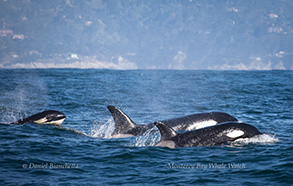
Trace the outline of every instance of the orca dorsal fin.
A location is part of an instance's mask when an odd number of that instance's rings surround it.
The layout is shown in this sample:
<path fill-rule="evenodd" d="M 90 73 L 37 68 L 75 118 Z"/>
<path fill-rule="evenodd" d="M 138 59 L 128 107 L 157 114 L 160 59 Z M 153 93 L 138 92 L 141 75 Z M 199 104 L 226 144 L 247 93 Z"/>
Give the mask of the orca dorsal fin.
<path fill-rule="evenodd" d="M 161 135 L 161 140 L 168 140 L 177 135 L 177 131 L 176 133 L 173 129 L 161 122 L 158 121 L 154 123 L 159 130 Z"/>
<path fill-rule="evenodd" d="M 111 114 L 114 120 L 115 125 L 115 129 L 112 135 L 117 134 L 128 134 L 126 133 L 137 126 L 132 120 L 131 120 L 129 116 L 128 116 L 122 111 L 116 107 L 114 106 L 109 105 L 107 107 Z"/>

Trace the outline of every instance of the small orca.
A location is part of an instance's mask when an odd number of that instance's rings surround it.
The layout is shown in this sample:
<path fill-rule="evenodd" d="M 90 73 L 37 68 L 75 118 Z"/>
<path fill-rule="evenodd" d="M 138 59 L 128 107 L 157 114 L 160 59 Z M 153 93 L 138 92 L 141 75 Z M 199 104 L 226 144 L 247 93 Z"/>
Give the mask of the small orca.
<path fill-rule="evenodd" d="M 221 145 L 230 142 L 234 141 L 240 138 L 249 138 L 257 135 L 262 134 L 258 129 L 251 125 L 243 123 L 233 122 L 225 122 L 218 125 L 208 127 L 187 132 L 181 133 L 176 132 L 165 124 L 161 122 L 155 122 L 155 124 L 159 130 L 161 135 L 161 139 L 155 146 L 167 147 L 171 148 L 182 147 L 208 146 Z"/>
<path fill-rule="evenodd" d="M 50 124 L 61 125 L 63 121 L 64 121 L 66 117 L 65 114 L 62 113 L 58 111 L 52 110 L 47 110 L 28 117 L 27 118 L 21 119 L 11 123 L 12 124 L 23 124 L 28 123 L 45 124 Z"/>
<path fill-rule="evenodd" d="M 206 127 L 216 125 L 216 124 L 228 121 L 237 121 L 237 119 L 230 115 L 226 113 L 220 112 L 210 112 L 208 113 L 202 113 L 190 115 L 183 117 L 177 118 L 161 121 L 176 131 L 187 131 Z M 144 125 L 138 125 L 133 122 L 125 113 L 116 107 L 111 105 L 107 107 L 113 117 L 115 124 L 115 129 L 111 136 L 114 138 L 118 138 L 143 135 L 146 131 L 154 127 L 154 124 L 152 123 Z"/>

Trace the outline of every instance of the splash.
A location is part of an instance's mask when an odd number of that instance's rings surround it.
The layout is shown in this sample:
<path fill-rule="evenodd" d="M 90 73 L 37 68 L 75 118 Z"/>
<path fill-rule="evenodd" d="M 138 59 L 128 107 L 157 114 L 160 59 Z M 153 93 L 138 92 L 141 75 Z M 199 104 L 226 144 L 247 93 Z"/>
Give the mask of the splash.
<path fill-rule="evenodd" d="M 160 140 L 160 134 L 157 128 L 155 127 L 152 128 L 148 130 L 141 136 L 136 137 L 134 142 L 130 146 L 136 147 L 153 146 Z"/>
<path fill-rule="evenodd" d="M 94 123 L 94 125 L 89 128 L 88 132 L 81 132 L 84 134 L 91 137 L 98 138 L 103 138 L 108 139 L 113 137 L 111 136 L 114 131 L 115 127 L 115 124 L 112 118 L 105 123 Z M 136 136 L 132 142 L 127 146 L 135 147 L 154 146 L 160 139 L 160 134 L 156 127 L 153 127 L 145 132 L 142 136 Z"/>
<path fill-rule="evenodd" d="M 234 144 L 272 144 L 278 142 L 279 142 L 279 140 L 275 135 L 269 134 L 261 134 L 263 135 L 258 135 L 251 138 L 247 138 L 237 139 L 237 140 L 232 143 Z"/>
<path fill-rule="evenodd" d="M 11 77 L 11 80 L 9 80 L 12 84 L 8 90 L 4 87 L 1 93 L 0 98 L 0 119 L 1 123 L 9 123 L 33 114 L 42 110 L 47 106 L 48 98 L 47 88 L 40 77 L 36 74 L 32 73 L 33 74 L 25 74 L 21 76 L 16 75 Z"/>
<path fill-rule="evenodd" d="M 112 134 L 115 128 L 115 125 L 113 119 L 109 119 L 106 123 L 96 123 L 91 127 L 88 135 L 92 137 L 99 138 L 111 138 L 111 134 Z"/>

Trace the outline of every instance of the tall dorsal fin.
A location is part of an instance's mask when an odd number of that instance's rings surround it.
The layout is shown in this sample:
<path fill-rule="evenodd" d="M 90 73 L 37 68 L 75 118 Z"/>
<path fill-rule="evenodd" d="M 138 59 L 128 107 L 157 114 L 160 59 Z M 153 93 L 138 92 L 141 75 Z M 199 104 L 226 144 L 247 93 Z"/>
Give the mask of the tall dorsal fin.
<path fill-rule="evenodd" d="M 156 122 L 155 123 L 155 124 L 159 130 L 161 135 L 161 141 L 163 140 L 167 140 L 171 139 L 171 138 L 176 136 L 177 134 L 174 130 L 163 123 L 158 121 Z"/>
<path fill-rule="evenodd" d="M 107 107 L 113 117 L 115 124 L 115 129 L 112 135 L 117 134 L 127 134 L 127 132 L 136 127 L 136 124 L 122 111 L 116 107 L 111 105 Z"/>

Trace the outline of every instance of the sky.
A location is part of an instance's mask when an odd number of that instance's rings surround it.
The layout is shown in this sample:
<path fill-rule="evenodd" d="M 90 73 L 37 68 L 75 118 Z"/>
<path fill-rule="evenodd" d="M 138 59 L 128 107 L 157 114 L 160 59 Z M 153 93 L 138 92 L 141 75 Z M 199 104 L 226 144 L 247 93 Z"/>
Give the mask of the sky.
<path fill-rule="evenodd" d="M 118 0 L 107 1 L 103 0 L 87 0 L 83 1 L 71 0 L 58 1 L 54 0 L 49 2 L 29 0 L 16 1 L 0 0 L 1 21 L 0 26 L 0 68 L 80 68 L 133 69 L 164 69 L 187 70 L 293 70 L 293 28 L 292 24 L 293 16 L 293 4 L 291 0 L 253 0 L 239 1 L 225 0 L 217 1 L 181 0 L 177 1 L 157 0 L 126 1 Z"/>

